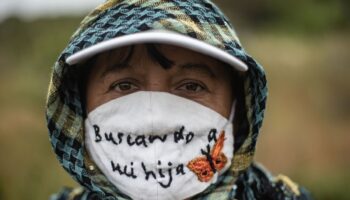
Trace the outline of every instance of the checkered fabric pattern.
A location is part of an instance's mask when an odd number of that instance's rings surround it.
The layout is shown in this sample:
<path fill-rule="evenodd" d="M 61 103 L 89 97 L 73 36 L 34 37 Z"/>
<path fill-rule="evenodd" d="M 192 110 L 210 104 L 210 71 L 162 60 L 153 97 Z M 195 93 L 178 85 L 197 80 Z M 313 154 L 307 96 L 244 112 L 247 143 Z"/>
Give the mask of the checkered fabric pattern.
<path fill-rule="evenodd" d="M 65 61 L 70 55 L 97 43 L 121 36 L 153 29 L 166 29 L 190 36 L 222 49 L 237 57 L 249 66 L 249 70 L 244 77 L 244 82 L 246 114 L 246 118 L 249 125 L 245 133 L 247 136 L 238 149 L 236 149 L 232 167 L 221 177 L 217 184 L 213 185 L 192 199 L 233 199 L 235 193 L 233 187 L 240 173 L 248 168 L 252 163 L 256 142 L 263 119 L 267 94 L 266 80 L 263 68 L 251 57 L 243 49 L 232 26 L 227 19 L 215 5 L 208 0 L 109 0 L 90 13 L 82 22 L 81 26 L 73 35 L 67 47 L 59 57 L 53 68 L 47 101 L 47 110 L 46 114 L 50 140 L 54 151 L 64 169 L 78 182 L 95 196 L 101 199 L 129 199 L 110 183 L 107 179 L 97 168 L 87 155 L 84 142 L 84 125 L 83 110 L 77 80 L 66 78 L 68 69 L 79 66 L 68 66 Z M 70 82 L 63 84 L 63 80 Z"/>

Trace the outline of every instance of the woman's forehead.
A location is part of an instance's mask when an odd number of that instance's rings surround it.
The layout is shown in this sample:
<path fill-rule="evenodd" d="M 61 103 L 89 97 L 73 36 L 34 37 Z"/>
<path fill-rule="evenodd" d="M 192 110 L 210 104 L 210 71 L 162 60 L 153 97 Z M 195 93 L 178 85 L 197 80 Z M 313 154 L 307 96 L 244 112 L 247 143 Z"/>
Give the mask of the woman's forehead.
<path fill-rule="evenodd" d="M 102 53 L 96 57 L 94 63 L 99 67 L 105 68 L 107 70 L 112 70 L 115 68 L 123 68 L 129 66 L 138 67 L 136 66 L 142 65 L 146 62 L 153 62 L 160 65 L 163 69 L 169 69 L 175 66 L 186 66 L 188 67 L 192 66 L 196 68 L 202 66 L 205 68 L 219 68 L 213 70 L 221 70 L 221 68 L 225 68 L 227 71 L 231 70 L 231 67 L 224 63 L 216 59 L 191 50 L 176 46 L 172 45 L 160 44 L 138 44 L 140 45 L 127 46 L 116 49 L 106 52 Z"/>
<path fill-rule="evenodd" d="M 141 45 L 127 46 L 103 53 L 96 57 L 96 61 L 94 67 L 98 67 L 98 70 L 103 77 L 110 72 L 119 72 L 122 70 L 142 71 L 149 70 L 149 67 L 160 67 L 169 71 L 178 71 L 187 72 L 192 71 L 193 73 L 198 72 L 198 74 L 204 74 L 208 76 L 213 77 L 218 74 L 222 74 L 222 71 L 227 74 L 231 74 L 231 67 L 214 58 L 184 48 L 171 45 L 161 44 L 139 44 Z M 147 63 L 153 63 L 148 65 Z"/>

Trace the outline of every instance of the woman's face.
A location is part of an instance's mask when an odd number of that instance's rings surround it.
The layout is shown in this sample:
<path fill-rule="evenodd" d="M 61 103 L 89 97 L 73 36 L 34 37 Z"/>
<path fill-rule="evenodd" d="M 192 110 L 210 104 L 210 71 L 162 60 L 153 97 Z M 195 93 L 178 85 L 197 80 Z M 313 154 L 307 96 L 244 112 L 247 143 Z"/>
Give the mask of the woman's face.
<path fill-rule="evenodd" d="M 99 106 L 109 101 L 137 91 L 159 91 L 166 92 L 189 99 L 208 107 L 214 110 L 227 118 L 229 117 L 232 103 L 234 99 L 231 69 L 215 59 L 205 55 L 186 49 L 174 46 L 166 45 L 152 45 L 154 51 L 150 51 L 147 45 L 137 45 L 133 47 L 126 47 L 103 53 L 96 57 L 93 62 L 91 70 L 88 77 L 86 93 L 86 107 L 88 113 Z"/>

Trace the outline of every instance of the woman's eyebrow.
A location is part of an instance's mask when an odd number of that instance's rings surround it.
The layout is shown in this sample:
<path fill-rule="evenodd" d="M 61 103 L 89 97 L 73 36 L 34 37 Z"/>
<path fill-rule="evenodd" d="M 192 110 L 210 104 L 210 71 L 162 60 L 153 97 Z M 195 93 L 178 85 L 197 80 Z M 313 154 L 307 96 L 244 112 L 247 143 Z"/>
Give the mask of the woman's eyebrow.
<path fill-rule="evenodd" d="M 100 77 L 103 78 L 107 75 L 111 73 L 120 72 L 128 68 L 130 68 L 132 67 L 128 64 L 130 63 L 116 63 L 118 64 L 113 64 L 106 67 L 104 71 L 102 72 Z"/>
<path fill-rule="evenodd" d="M 181 70 L 186 70 L 198 72 L 207 76 L 212 77 L 210 78 L 215 78 L 216 76 L 216 75 L 213 71 L 207 64 L 203 63 L 187 63 L 179 65 L 179 66 Z"/>
<path fill-rule="evenodd" d="M 111 65 L 110 63 L 109 63 L 101 75 L 101 78 L 105 77 L 108 74 L 112 72 L 119 72 L 129 67 L 131 67 L 129 63 L 131 58 L 132 58 L 134 51 L 135 46 L 130 46 L 130 48 L 126 51 L 122 52 L 122 54 L 119 60 L 119 63 L 113 63 L 113 60 L 116 60 L 115 53 L 114 55 L 113 51 L 108 52 L 107 56 L 105 57 L 106 61 L 107 62 L 112 61 Z M 121 50 L 116 50 L 119 51 Z"/>

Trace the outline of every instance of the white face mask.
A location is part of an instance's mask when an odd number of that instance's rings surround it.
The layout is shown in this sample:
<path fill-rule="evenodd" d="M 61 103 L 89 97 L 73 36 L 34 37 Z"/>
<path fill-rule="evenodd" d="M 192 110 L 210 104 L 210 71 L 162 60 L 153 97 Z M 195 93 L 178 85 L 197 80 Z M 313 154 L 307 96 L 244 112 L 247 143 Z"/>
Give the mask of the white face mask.
<path fill-rule="evenodd" d="M 146 92 L 142 91 L 130 94 L 110 101 L 98 107 L 88 114 L 85 124 L 87 150 L 98 167 L 105 175 L 120 191 L 134 199 L 145 199 L 149 200 L 164 199 L 185 199 L 203 191 L 211 184 L 216 182 L 218 176 L 226 171 L 231 164 L 234 143 L 233 134 L 233 126 L 230 121 L 216 112 L 196 102 L 172 94 L 161 92 Z"/>

